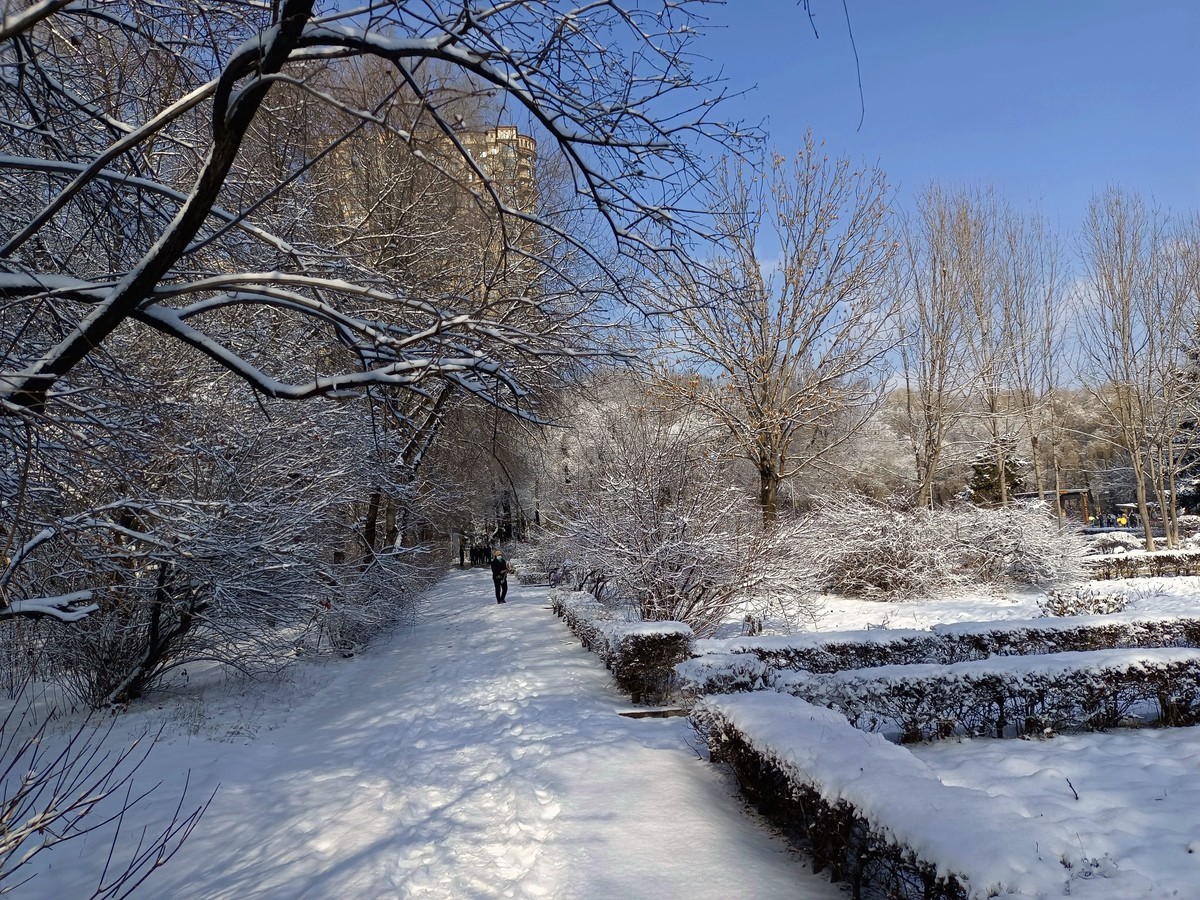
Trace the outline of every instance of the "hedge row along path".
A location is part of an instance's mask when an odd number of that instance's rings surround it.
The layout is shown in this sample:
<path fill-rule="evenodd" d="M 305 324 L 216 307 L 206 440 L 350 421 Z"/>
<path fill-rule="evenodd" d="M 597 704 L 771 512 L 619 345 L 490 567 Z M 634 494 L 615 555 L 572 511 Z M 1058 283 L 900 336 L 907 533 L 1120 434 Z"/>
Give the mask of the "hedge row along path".
<path fill-rule="evenodd" d="M 831 900 L 844 896 L 746 811 L 731 777 L 699 756 L 686 718 L 632 719 L 618 714 L 631 708 L 596 657 L 584 651 L 548 607 L 547 588 L 511 584 L 506 605 L 497 605 L 487 570 L 453 571 L 430 591 L 419 621 L 344 664 L 326 667 L 275 726 L 239 740 L 174 736 L 151 759 L 190 773 L 197 796 L 221 785 L 198 829 L 176 857 L 146 884 L 148 894 L 176 898 L 453 898 L 522 898 L 588 900 L 634 898 Z M 56 866 L 40 874 L 34 888 L 79 897 Z"/>

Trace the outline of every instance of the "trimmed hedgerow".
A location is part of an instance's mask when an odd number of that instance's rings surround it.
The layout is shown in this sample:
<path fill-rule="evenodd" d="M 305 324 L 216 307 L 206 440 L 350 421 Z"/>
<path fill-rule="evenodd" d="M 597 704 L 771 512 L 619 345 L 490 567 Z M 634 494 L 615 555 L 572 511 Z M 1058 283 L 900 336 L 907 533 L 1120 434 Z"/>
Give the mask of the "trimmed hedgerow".
<path fill-rule="evenodd" d="M 1026 896 L 1061 896 L 1068 893 L 1067 848 L 1056 848 L 1054 836 L 1023 816 L 1010 800 L 968 788 L 944 785 L 906 749 L 890 744 L 880 736 L 860 733 L 834 712 L 771 691 L 706 699 L 694 708 L 691 720 L 709 745 L 711 761 L 730 765 L 747 797 L 812 857 L 814 872 L 828 871 L 832 881 L 848 883 L 852 897 L 885 896 L 903 900 L 963 900 L 1014 893 Z M 1010 830 L 1013 818 L 1025 818 L 1025 841 L 1013 842 Z M 938 810 L 936 817 L 913 815 L 912 796 L 919 796 L 925 807 Z M 987 855 L 974 852 L 976 847 L 989 847 Z"/>
<path fill-rule="evenodd" d="M 1102 730 L 1127 724 L 1190 725 L 1200 721 L 1200 650 L 1171 648 L 1109 650 L 981 660 L 948 665 L 891 666 L 824 674 L 802 671 L 780 672 L 771 680 L 774 689 L 841 712 L 859 729 L 896 734 L 902 742 L 938 739 L 961 734 L 1009 737 L 1056 731 Z"/>
<path fill-rule="evenodd" d="M 552 591 L 551 596 L 552 609 L 562 618 L 587 649 L 598 654 L 612 672 L 619 688 L 630 694 L 634 703 L 659 703 L 672 693 L 675 666 L 691 654 L 693 635 L 691 628 L 683 622 L 632 622 L 615 619 L 611 611 L 587 592 Z"/>
<path fill-rule="evenodd" d="M 1200 549 L 1154 551 L 1150 553 L 1122 554 L 1085 560 L 1093 578 L 1103 580 L 1139 577 L 1175 577 L 1200 575 Z"/>
<path fill-rule="evenodd" d="M 887 629 L 764 637 L 746 637 L 705 643 L 708 654 L 680 665 L 680 673 L 695 694 L 754 689 L 762 685 L 766 670 L 806 670 L 823 673 L 880 666 L 934 663 L 946 665 L 997 656 L 1038 655 L 1060 652 L 1129 648 L 1200 647 L 1200 618 L 1122 614 L 938 625 L 930 630 Z M 752 667 L 738 657 L 751 655 L 762 664 L 761 668 Z"/>

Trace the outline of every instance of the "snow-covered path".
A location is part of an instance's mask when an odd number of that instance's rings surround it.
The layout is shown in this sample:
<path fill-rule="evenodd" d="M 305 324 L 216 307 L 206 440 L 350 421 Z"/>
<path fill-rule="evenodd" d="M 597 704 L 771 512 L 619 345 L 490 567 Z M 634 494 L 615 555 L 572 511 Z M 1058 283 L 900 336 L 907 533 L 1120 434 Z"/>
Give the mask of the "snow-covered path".
<path fill-rule="evenodd" d="M 495 605 L 486 571 L 452 572 L 432 590 L 421 622 L 349 663 L 320 670 L 327 676 L 276 727 L 247 741 L 185 739 L 159 747 L 151 759 L 191 770 L 193 787 L 222 786 L 201 825 L 176 858 L 146 884 L 147 895 L 177 898 L 577 898 L 583 900 L 618 898 L 809 898 L 823 900 L 844 896 L 747 815 L 719 770 L 698 757 L 685 719 L 627 719 L 616 712 L 629 707 L 596 657 L 584 651 L 547 607 L 546 589 L 512 585 L 506 606 Z M 36 882 L 44 890 L 55 881 L 51 870 Z"/>

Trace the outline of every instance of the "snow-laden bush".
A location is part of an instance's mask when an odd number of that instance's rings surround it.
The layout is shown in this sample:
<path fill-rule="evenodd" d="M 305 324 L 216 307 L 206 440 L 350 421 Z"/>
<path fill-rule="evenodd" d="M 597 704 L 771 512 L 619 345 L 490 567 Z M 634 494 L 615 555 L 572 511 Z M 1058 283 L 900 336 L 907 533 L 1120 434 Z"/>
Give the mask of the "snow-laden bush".
<path fill-rule="evenodd" d="M 827 591 L 852 596 L 878 598 L 907 597 L 936 591 L 955 579 L 954 559 L 937 540 L 931 540 L 932 513 L 923 509 L 902 511 L 855 496 L 843 494 L 826 499 L 797 530 L 799 556 L 809 561 L 811 578 Z"/>
<path fill-rule="evenodd" d="M 922 509 L 902 510 L 858 496 L 843 494 L 826 499 L 796 530 L 798 555 L 808 563 L 812 579 L 828 592 L 879 599 L 900 599 L 939 591 L 953 584 L 1010 582 L 1032 584 L 1068 582 L 1082 578 L 1083 545 L 1077 535 L 1061 528 L 1044 510 L 1016 506 L 993 510 L 969 506 L 932 510 Z"/>
<path fill-rule="evenodd" d="M 1056 590 L 1048 590 L 1038 605 L 1043 616 L 1056 617 L 1090 615 L 1103 615 L 1125 611 L 1130 600 L 1126 592 L 1118 590 L 1101 591 L 1086 585 L 1074 589 Z"/>
<path fill-rule="evenodd" d="M 646 417 L 635 416 L 612 420 L 598 465 L 572 496 L 572 506 L 554 540 L 554 554 L 572 561 L 572 587 L 591 589 L 604 602 L 632 607 L 643 621 L 673 620 L 687 623 L 701 637 L 709 635 L 732 614 L 762 610 L 767 604 L 804 596 L 802 574 L 794 562 L 792 533 L 763 527 L 761 510 L 741 489 L 730 484 L 730 473 L 718 457 L 685 430 L 669 428 Z M 799 614 L 803 602 L 798 600 L 792 614 Z"/>
<path fill-rule="evenodd" d="M 343 573 L 341 580 L 342 587 L 325 600 L 318 602 L 302 641 L 297 643 L 297 650 L 332 650 L 344 656 L 351 656 L 360 650 L 374 638 L 398 625 L 413 622 L 419 594 L 436 579 L 437 571 L 420 548 L 402 548 L 387 554 L 376 554 L 364 570 Z"/>
<path fill-rule="evenodd" d="M 1086 547 L 1081 535 L 1072 529 L 1062 527 L 1043 504 L 1017 504 L 1008 507 L 984 508 L 967 505 L 936 511 L 933 516 L 936 525 L 945 530 L 961 554 L 959 566 L 975 581 L 989 583 L 1006 581 L 1029 585 L 1055 584 L 1080 581 L 1086 575 L 1083 563 Z"/>
<path fill-rule="evenodd" d="M 1106 554 L 1139 550 L 1145 548 L 1145 539 L 1129 532 L 1117 531 L 1109 531 L 1090 536 L 1087 540 L 1089 548 L 1092 552 Z"/>

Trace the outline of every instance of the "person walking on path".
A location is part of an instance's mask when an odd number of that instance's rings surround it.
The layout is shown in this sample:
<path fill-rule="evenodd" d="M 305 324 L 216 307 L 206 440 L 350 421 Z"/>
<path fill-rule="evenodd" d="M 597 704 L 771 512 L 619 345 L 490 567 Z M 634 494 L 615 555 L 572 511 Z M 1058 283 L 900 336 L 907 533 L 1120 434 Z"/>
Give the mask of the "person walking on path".
<path fill-rule="evenodd" d="M 495 585 L 496 603 L 506 603 L 506 597 L 508 588 L 507 575 L 513 570 L 498 548 L 491 559 L 491 570 Z"/>

